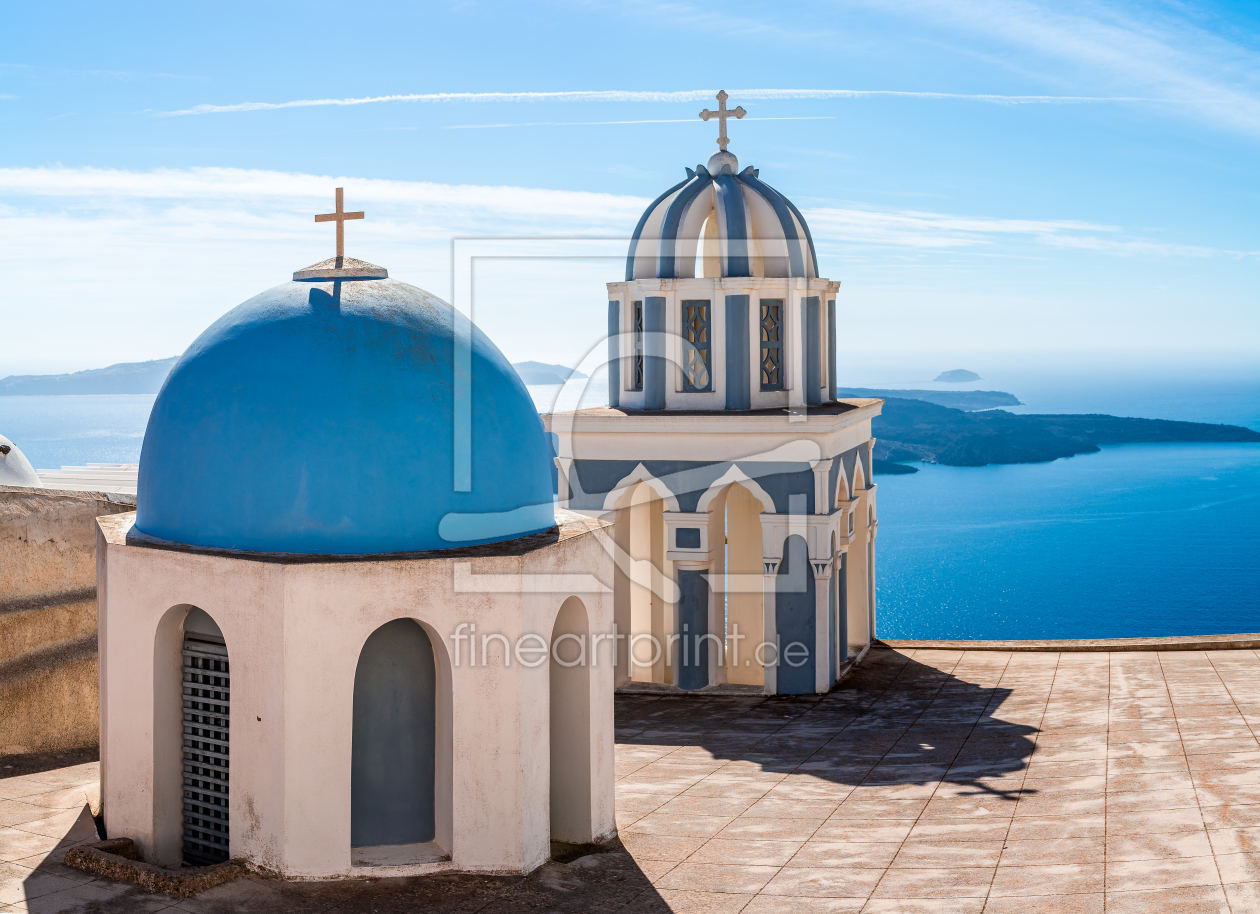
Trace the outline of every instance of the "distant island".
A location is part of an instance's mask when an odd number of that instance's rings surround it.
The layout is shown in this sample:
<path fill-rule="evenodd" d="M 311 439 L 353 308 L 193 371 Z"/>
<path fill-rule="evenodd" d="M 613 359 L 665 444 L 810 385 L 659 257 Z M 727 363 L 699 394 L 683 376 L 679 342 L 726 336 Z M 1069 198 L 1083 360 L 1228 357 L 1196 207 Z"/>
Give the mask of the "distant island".
<path fill-rule="evenodd" d="M 25 395 L 143 394 L 157 393 L 178 357 L 134 363 L 121 363 L 103 368 L 56 375 L 14 375 L 0 379 L 0 396 Z"/>
<path fill-rule="evenodd" d="M 962 369 L 955 369 L 942 372 L 934 380 L 934 382 L 961 383 L 977 381 L 982 380 L 981 376 L 971 371 Z"/>
<path fill-rule="evenodd" d="M 837 396 L 843 398 L 853 397 L 868 398 L 900 398 L 922 400 L 943 406 L 964 410 L 981 410 L 1004 406 L 1014 406 L 1023 405 L 1021 401 L 1012 394 L 998 391 L 941 391 L 852 388 L 837 388 Z"/>
<path fill-rule="evenodd" d="M 546 385 L 563 384 L 570 378 L 586 378 L 587 375 L 563 365 L 548 364 L 531 361 L 513 363 L 513 367 L 526 385 Z"/>
<path fill-rule="evenodd" d="M 13 375 L 0 379 L 0 396 L 140 394 L 156 394 L 179 357 L 132 363 L 120 363 L 103 368 L 56 375 Z M 585 379 L 586 375 L 564 366 L 527 361 L 512 364 L 526 384 L 563 384 L 570 376 Z"/>
<path fill-rule="evenodd" d="M 918 399 L 886 397 L 882 413 L 872 421 L 872 435 L 877 439 L 874 451 L 876 473 L 902 473 L 915 471 L 902 461 L 920 461 L 952 466 L 976 466 L 1042 462 L 1099 451 L 1103 445 L 1173 442 L 1260 442 L 1260 433 L 1240 426 L 1095 415 L 1018 415 L 999 409 L 977 412 L 967 412 Z"/>

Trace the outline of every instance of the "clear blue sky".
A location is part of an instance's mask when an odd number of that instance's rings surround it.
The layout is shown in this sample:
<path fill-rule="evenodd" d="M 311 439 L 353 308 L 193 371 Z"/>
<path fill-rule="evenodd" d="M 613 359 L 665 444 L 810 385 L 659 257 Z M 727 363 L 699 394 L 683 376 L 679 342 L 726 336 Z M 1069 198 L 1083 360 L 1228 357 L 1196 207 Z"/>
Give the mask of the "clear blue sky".
<path fill-rule="evenodd" d="M 864 359 L 921 354 L 944 367 L 966 354 L 1067 351 L 1148 353 L 1152 358 L 1250 360 L 1260 338 L 1260 2 L 884 0 L 866 3 L 238 4 L 9 4 L 0 38 L 0 227 L 7 255 L 0 374 L 70 370 L 178 353 L 220 313 L 331 251 L 331 227 L 314 225 L 310 214 L 329 210 L 335 181 L 369 220 L 347 226 L 348 253 L 389 266 L 392 275 L 449 295 L 449 238 L 469 234 L 614 235 L 628 233 L 645 203 L 715 151 L 715 127 L 695 119 L 711 91 L 724 86 L 750 117 L 731 126 L 732 151 L 807 212 L 826 275 L 841 281 L 846 337 Z M 601 333 L 605 282 L 622 278 L 617 261 L 496 263 L 479 274 L 477 319 L 512 359 L 577 362 Z M 360 100 L 453 94 L 456 99 Z"/>

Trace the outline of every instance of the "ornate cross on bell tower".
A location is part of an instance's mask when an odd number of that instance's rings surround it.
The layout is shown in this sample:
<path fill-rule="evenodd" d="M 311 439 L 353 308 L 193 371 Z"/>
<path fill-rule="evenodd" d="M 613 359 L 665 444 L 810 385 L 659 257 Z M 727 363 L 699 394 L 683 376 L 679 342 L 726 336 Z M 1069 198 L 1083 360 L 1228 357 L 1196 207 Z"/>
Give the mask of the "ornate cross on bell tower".
<path fill-rule="evenodd" d="M 343 212 L 343 188 L 337 187 L 335 191 L 335 212 L 326 214 L 319 214 L 314 217 L 315 222 L 336 221 L 336 256 L 338 269 L 342 266 L 344 255 L 344 221 L 364 219 L 366 214 L 362 211 L 352 212 Z"/>
<path fill-rule="evenodd" d="M 699 117 L 706 122 L 713 118 L 719 119 L 720 131 L 717 141 L 721 151 L 725 152 L 730 139 L 727 135 L 727 120 L 730 116 L 741 120 L 747 113 L 741 106 L 731 110 L 726 109 L 726 102 L 729 97 L 725 90 L 720 90 L 716 97 L 719 103 L 719 107 L 717 111 L 706 109 L 699 113 Z"/>

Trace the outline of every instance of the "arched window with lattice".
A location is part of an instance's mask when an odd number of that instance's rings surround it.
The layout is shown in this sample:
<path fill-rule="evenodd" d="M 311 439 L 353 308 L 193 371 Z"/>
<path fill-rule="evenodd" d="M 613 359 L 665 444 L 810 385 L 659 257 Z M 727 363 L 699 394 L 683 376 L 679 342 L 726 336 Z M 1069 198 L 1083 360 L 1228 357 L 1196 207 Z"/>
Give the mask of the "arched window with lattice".
<path fill-rule="evenodd" d="M 682 304 L 683 368 L 683 387 L 685 392 L 703 392 L 711 390 L 711 303 L 706 300 L 683 300 Z"/>

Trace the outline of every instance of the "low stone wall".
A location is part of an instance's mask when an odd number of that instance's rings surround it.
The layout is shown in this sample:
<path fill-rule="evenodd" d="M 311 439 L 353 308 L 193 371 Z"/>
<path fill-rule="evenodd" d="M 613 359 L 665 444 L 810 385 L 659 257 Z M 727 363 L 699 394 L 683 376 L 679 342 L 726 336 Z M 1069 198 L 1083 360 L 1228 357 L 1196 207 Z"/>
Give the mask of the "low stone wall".
<path fill-rule="evenodd" d="M 134 511 L 135 496 L 0 486 L 0 757 L 91 747 L 98 744 L 98 675 L 96 629 L 95 517 Z"/>

